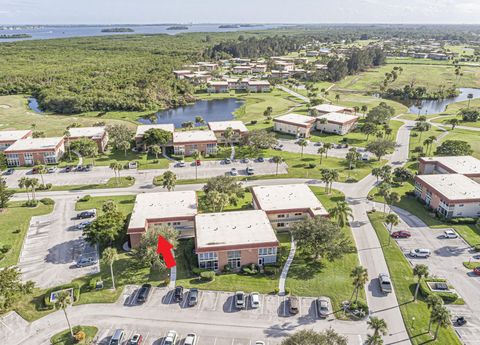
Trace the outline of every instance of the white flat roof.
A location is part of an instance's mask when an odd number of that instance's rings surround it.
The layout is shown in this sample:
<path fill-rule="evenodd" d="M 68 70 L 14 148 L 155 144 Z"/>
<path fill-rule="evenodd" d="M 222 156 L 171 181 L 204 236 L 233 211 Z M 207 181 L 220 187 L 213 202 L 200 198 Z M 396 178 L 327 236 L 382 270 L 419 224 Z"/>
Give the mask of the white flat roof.
<path fill-rule="evenodd" d="M 147 219 L 159 219 L 185 217 L 193 217 L 197 212 L 197 199 L 195 191 L 174 191 L 172 192 L 146 193 L 138 194 L 136 197 L 128 228 L 145 228 Z"/>
<path fill-rule="evenodd" d="M 196 237 L 196 249 L 209 249 L 213 250 L 217 247 L 236 246 L 243 247 L 247 247 L 264 243 L 278 243 L 275 233 L 265 212 L 261 210 L 250 210 L 246 211 L 241 211 L 218 213 L 213 213 L 199 214 L 195 217 Z"/>
<path fill-rule="evenodd" d="M 6 149 L 5 152 L 17 151 L 42 150 L 54 149 L 64 138 L 62 137 L 50 137 L 48 138 L 30 138 L 22 139 L 18 140 Z"/>
<path fill-rule="evenodd" d="M 7 141 L 14 141 L 18 140 L 31 133 L 31 130 L 13 130 L 9 131 L 0 131 L 0 142 Z"/>
<path fill-rule="evenodd" d="M 214 122 L 209 122 L 208 125 L 209 129 L 213 131 L 222 131 L 226 130 L 226 128 L 230 127 L 234 130 L 237 130 L 241 132 L 248 132 L 247 128 L 242 121 L 216 121 Z"/>
<path fill-rule="evenodd" d="M 317 110 L 321 112 L 328 113 L 342 112 L 348 109 L 350 110 L 351 108 L 340 106 L 329 104 L 319 104 L 319 105 L 312 107 L 312 108 Z"/>
<path fill-rule="evenodd" d="M 434 174 L 430 175 L 417 175 L 416 179 L 421 181 L 428 185 L 446 198 L 452 201 L 459 200 L 476 200 L 480 199 L 480 184 L 461 174 Z"/>
<path fill-rule="evenodd" d="M 251 80 L 247 82 L 249 83 L 247 84 L 254 86 L 270 86 L 270 83 L 268 81 L 264 80 Z"/>
<path fill-rule="evenodd" d="M 136 133 L 135 137 L 143 137 L 146 131 L 150 130 L 151 129 L 161 129 L 170 132 L 174 133 L 174 125 L 172 124 L 153 124 L 149 125 L 141 125 L 137 126 Z"/>
<path fill-rule="evenodd" d="M 358 116 L 343 113 L 339 113 L 333 112 L 332 113 L 328 113 L 320 116 L 317 118 L 323 118 L 327 119 L 328 122 L 338 123 L 342 124 L 350 122 L 356 120 L 358 120 Z"/>
<path fill-rule="evenodd" d="M 209 80 L 208 85 L 213 86 L 228 86 L 228 82 L 226 81 L 210 81 Z"/>
<path fill-rule="evenodd" d="M 289 114 L 288 114 L 276 117 L 272 120 L 277 121 L 279 121 L 286 122 L 299 125 L 308 125 L 314 122 L 316 118 L 314 117 L 299 114 L 291 113 Z"/>
<path fill-rule="evenodd" d="M 472 156 L 437 156 L 435 157 L 422 157 L 421 159 L 426 162 L 435 163 L 437 162 L 456 173 L 461 174 L 480 174 L 480 160 Z"/>
<path fill-rule="evenodd" d="M 82 137 L 97 138 L 101 138 L 104 136 L 105 132 L 105 127 L 101 126 L 97 127 L 85 127 L 71 128 L 68 130 L 70 134 L 71 137 Z"/>
<path fill-rule="evenodd" d="M 181 131 L 173 133 L 173 143 L 176 144 L 186 143 L 193 142 L 198 142 L 217 141 L 216 137 L 213 131 L 209 130 L 196 130 L 192 131 Z"/>
<path fill-rule="evenodd" d="M 258 186 L 252 188 L 253 197 L 259 208 L 267 212 L 274 211 L 300 209 L 310 209 L 314 215 L 328 215 L 327 211 L 315 195 L 307 185 L 303 184 L 288 184 L 286 185 Z"/>

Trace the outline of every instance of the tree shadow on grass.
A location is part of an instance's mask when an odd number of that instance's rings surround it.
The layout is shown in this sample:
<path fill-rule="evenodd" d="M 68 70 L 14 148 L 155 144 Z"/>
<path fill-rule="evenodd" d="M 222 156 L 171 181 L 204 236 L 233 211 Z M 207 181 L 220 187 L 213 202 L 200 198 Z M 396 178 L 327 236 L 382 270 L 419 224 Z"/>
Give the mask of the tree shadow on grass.
<path fill-rule="evenodd" d="M 305 280 L 314 278 L 315 275 L 322 272 L 325 267 L 324 263 L 320 261 L 316 261 L 309 258 L 301 258 L 300 260 L 296 259 L 290 268 L 288 274 L 289 278 Z"/>

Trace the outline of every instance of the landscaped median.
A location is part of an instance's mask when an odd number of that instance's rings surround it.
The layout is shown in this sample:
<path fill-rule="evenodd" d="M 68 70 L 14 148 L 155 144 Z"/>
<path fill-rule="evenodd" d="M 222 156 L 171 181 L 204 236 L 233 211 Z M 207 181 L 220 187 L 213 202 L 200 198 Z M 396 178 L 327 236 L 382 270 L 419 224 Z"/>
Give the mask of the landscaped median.
<path fill-rule="evenodd" d="M 451 326 L 445 329 L 440 327 L 438 338 L 434 341 L 428 331 L 430 316 L 430 311 L 425 302 L 424 297 L 420 294 L 417 301 L 413 301 L 415 288 L 417 283 L 413 273 L 413 269 L 398 246 L 395 241 L 391 241 L 389 246 L 389 234 L 384 224 L 386 214 L 379 212 L 374 212 L 369 214 L 369 218 L 378 236 L 390 273 L 394 288 L 406 328 L 413 344 L 421 344 L 426 343 L 452 345 L 461 343 Z"/>
<path fill-rule="evenodd" d="M 86 344 L 91 344 L 96 335 L 98 331 L 98 328 L 93 326 L 76 326 L 71 328 L 74 335 L 73 339 L 69 329 L 58 333 L 51 337 L 50 341 L 51 345 L 63 345 Z"/>
<path fill-rule="evenodd" d="M 125 176 L 118 178 L 110 178 L 106 183 L 94 184 L 70 185 L 56 185 L 46 184 L 46 188 L 37 188 L 35 192 L 50 191 L 68 191 L 85 190 L 98 189 L 121 188 L 125 188 L 133 186 L 135 182 L 135 178 L 131 176 Z M 26 193 L 27 191 L 24 189 L 16 188 L 18 189 L 14 189 L 15 193 Z M 30 193 L 30 189 L 28 192 Z"/>

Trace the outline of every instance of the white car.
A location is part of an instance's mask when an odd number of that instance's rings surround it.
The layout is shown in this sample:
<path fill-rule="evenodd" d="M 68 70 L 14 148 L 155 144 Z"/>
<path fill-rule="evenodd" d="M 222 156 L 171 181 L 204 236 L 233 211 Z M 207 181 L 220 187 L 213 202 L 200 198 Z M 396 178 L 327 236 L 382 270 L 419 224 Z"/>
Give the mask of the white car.
<path fill-rule="evenodd" d="M 172 330 L 170 330 L 164 340 L 163 345 L 175 345 L 175 344 L 177 340 L 178 335 L 176 331 Z"/>
<path fill-rule="evenodd" d="M 410 251 L 410 256 L 415 257 L 423 258 L 427 258 L 431 255 L 431 251 L 428 249 L 422 248 L 418 248 Z"/>
<path fill-rule="evenodd" d="M 445 232 L 444 230 L 443 238 L 449 239 L 454 238 L 458 238 L 458 236 L 456 232 L 452 230 L 446 230 Z"/>
<path fill-rule="evenodd" d="M 195 333 L 188 333 L 184 341 L 183 345 L 196 345 L 197 341 L 197 337 Z"/>
<path fill-rule="evenodd" d="M 55 167 L 49 167 L 47 170 L 48 173 L 55 173 L 57 170 L 57 168 Z"/>
<path fill-rule="evenodd" d="M 238 174 L 238 172 L 236 168 L 232 168 L 230 172 L 230 175 L 233 176 L 237 176 Z"/>
<path fill-rule="evenodd" d="M 250 296 L 251 306 L 251 307 L 255 309 L 260 307 L 260 296 L 258 292 L 252 292 Z"/>
<path fill-rule="evenodd" d="M 177 167 L 185 167 L 186 165 L 185 161 L 181 160 L 183 161 L 179 161 L 177 164 Z"/>

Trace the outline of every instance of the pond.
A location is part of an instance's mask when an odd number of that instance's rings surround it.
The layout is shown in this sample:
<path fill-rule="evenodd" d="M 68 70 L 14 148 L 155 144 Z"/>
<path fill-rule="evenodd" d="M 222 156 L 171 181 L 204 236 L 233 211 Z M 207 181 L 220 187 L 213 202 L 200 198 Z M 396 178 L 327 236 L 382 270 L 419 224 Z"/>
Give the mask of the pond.
<path fill-rule="evenodd" d="M 39 107 L 39 105 L 37 99 L 32 97 L 29 97 L 28 100 L 28 107 L 32 110 L 37 113 L 43 113 L 43 112 Z"/>
<path fill-rule="evenodd" d="M 448 105 L 454 103 L 468 100 L 468 94 L 473 94 L 473 99 L 480 98 L 480 89 L 474 88 L 459 88 L 460 94 L 456 97 L 439 100 L 424 100 L 409 106 L 409 112 L 413 114 L 427 115 L 432 114 L 440 113 L 446 110 Z"/>
<path fill-rule="evenodd" d="M 144 124 L 150 124 L 154 123 L 161 124 L 168 124 L 173 123 L 176 128 L 181 128 L 182 123 L 190 121 L 195 122 L 195 118 L 200 115 L 206 122 L 231 120 L 234 118 L 233 113 L 245 103 L 243 101 L 233 98 L 225 98 L 227 99 L 209 100 L 202 100 L 198 101 L 194 104 L 158 112 L 149 116 L 142 117 L 138 121 Z"/>

